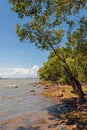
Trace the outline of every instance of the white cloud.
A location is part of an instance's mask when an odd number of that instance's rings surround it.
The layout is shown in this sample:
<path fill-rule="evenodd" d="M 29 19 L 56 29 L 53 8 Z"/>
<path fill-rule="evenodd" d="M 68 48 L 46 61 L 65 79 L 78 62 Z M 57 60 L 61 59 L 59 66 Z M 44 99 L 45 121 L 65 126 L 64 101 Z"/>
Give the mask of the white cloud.
<path fill-rule="evenodd" d="M 31 68 L 3 68 L 1 69 L 0 67 L 0 77 L 5 78 L 13 78 L 16 77 L 14 78 L 19 77 L 37 77 L 37 73 L 39 69 L 40 68 L 36 65 Z"/>

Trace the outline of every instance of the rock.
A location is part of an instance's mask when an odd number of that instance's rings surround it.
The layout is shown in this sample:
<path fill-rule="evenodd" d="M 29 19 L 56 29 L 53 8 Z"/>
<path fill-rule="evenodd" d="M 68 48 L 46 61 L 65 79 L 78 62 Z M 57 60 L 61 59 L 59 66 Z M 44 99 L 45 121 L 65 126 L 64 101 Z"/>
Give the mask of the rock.
<path fill-rule="evenodd" d="M 35 122 L 37 124 L 42 124 L 46 123 L 46 120 L 44 119 L 40 119 Z"/>
<path fill-rule="evenodd" d="M 31 90 L 30 92 L 35 92 L 35 90 Z"/>
<path fill-rule="evenodd" d="M 50 124 L 52 125 L 48 125 L 48 128 L 55 128 L 55 124 Z"/>
<path fill-rule="evenodd" d="M 16 88 L 18 88 L 18 86 L 13 87 Z"/>
<path fill-rule="evenodd" d="M 18 88 L 18 86 L 14 84 L 12 85 L 14 88 Z"/>
<path fill-rule="evenodd" d="M 39 130 L 40 126 L 36 125 L 35 125 L 28 130 Z"/>
<path fill-rule="evenodd" d="M 78 130 L 77 125 L 70 125 L 65 127 L 67 128 L 65 129 L 70 130 Z"/>
<path fill-rule="evenodd" d="M 44 89 L 48 89 L 48 87 L 44 87 Z"/>
<path fill-rule="evenodd" d="M 5 99 L 7 99 L 7 97 L 3 96 L 1 98 L 0 96 L 0 100 Z"/>
<path fill-rule="evenodd" d="M 57 96 L 59 97 L 63 97 L 63 94 L 62 93 Z"/>

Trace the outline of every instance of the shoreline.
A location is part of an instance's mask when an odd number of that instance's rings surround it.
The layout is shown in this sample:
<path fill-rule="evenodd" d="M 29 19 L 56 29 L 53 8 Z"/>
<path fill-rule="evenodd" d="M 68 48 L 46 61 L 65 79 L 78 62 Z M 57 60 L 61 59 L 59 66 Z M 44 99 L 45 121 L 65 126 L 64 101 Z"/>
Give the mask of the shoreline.
<path fill-rule="evenodd" d="M 68 97 L 70 96 L 68 92 L 68 96 L 64 95 L 66 89 L 67 92 L 67 86 L 59 86 L 61 88 L 59 92 L 60 95 L 59 96 L 57 91 L 58 87 L 57 85 L 49 85 L 51 84 L 41 85 L 39 84 L 35 85 L 34 83 L 33 87 L 36 87 L 38 85 L 38 87 L 42 87 L 43 92 L 40 92 L 48 98 L 52 98 L 52 100 L 56 100 L 57 103 L 56 104 L 51 106 L 44 110 L 36 112 L 34 112 L 23 114 L 13 119 L 3 123 L 0 126 L 0 130 L 62 130 L 60 129 L 69 130 L 76 130 L 83 129 L 85 130 L 87 127 L 86 123 L 87 121 L 87 112 L 86 114 L 87 103 L 82 105 L 79 104 L 77 98 L 78 97 L 72 97 L 74 96 Z M 64 89 L 63 87 L 65 87 L 65 89 Z M 82 120 L 83 119 L 85 120 Z"/>

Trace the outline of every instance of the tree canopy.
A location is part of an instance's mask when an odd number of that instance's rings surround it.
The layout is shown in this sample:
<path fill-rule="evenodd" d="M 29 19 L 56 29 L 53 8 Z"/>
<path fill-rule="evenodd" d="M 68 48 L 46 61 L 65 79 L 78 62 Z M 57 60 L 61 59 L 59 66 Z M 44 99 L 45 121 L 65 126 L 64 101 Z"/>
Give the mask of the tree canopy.
<path fill-rule="evenodd" d="M 54 46 L 58 45 L 58 47 L 60 43 L 64 42 L 63 36 L 64 38 L 70 41 L 71 41 L 71 38 L 74 37 L 79 40 L 77 41 L 73 40 L 72 43 L 73 44 L 77 44 L 77 42 L 82 43 L 82 41 L 87 42 L 87 36 L 86 38 L 87 32 L 87 15 L 85 11 L 87 11 L 87 1 L 85 0 L 61 0 L 63 1 L 57 0 L 9 0 L 12 4 L 12 9 L 16 12 L 17 12 L 19 17 L 21 18 L 26 17 L 30 17 L 29 22 L 22 25 L 17 24 L 16 26 L 16 30 L 18 37 L 19 35 L 20 40 L 28 39 L 29 41 L 30 42 L 35 43 L 36 46 L 42 49 L 52 49 L 52 46 L 56 47 Z M 65 44 L 66 43 L 62 44 L 65 45 Z"/>
<path fill-rule="evenodd" d="M 48 81 L 55 81 L 61 83 L 67 84 L 71 84 L 69 78 L 68 78 L 60 60 L 57 60 L 57 56 L 53 53 L 55 52 L 51 52 L 48 58 L 48 61 L 44 63 L 42 67 L 40 67 L 39 72 L 39 76 L 41 80 Z M 75 77 L 82 83 L 87 83 L 87 59 L 86 61 L 87 55 L 83 56 L 85 57 L 81 56 L 84 54 L 78 53 L 78 56 L 76 56 L 77 51 L 75 47 L 75 49 L 70 51 L 70 52 L 66 49 L 68 48 L 62 48 L 63 54 L 65 55 L 66 59 L 67 62 L 74 76 Z M 66 52 L 68 51 L 68 56 Z M 84 61 L 83 59 L 84 57 Z"/>

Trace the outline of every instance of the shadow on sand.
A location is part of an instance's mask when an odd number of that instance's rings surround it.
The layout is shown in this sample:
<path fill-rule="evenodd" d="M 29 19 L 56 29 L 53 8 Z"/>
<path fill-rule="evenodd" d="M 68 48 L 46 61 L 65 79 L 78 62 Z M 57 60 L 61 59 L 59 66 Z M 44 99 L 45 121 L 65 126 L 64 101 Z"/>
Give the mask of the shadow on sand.
<path fill-rule="evenodd" d="M 80 101 L 79 103 L 77 98 L 69 98 L 71 99 L 66 99 L 64 100 L 59 104 L 54 105 L 48 108 L 48 113 L 54 117 L 54 118 L 58 119 L 58 121 L 57 125 L 64 123 L 62 124 L 67 125 L 72 125 L 70 126 L 76 125 L 76 129 L 74 130 L 84 130 L 82 129 L 86 130 L 87 128 L 87 101 L 85 104 L 81 104 Z M 60 120 L 60 124 L 59 122 Z"/>

